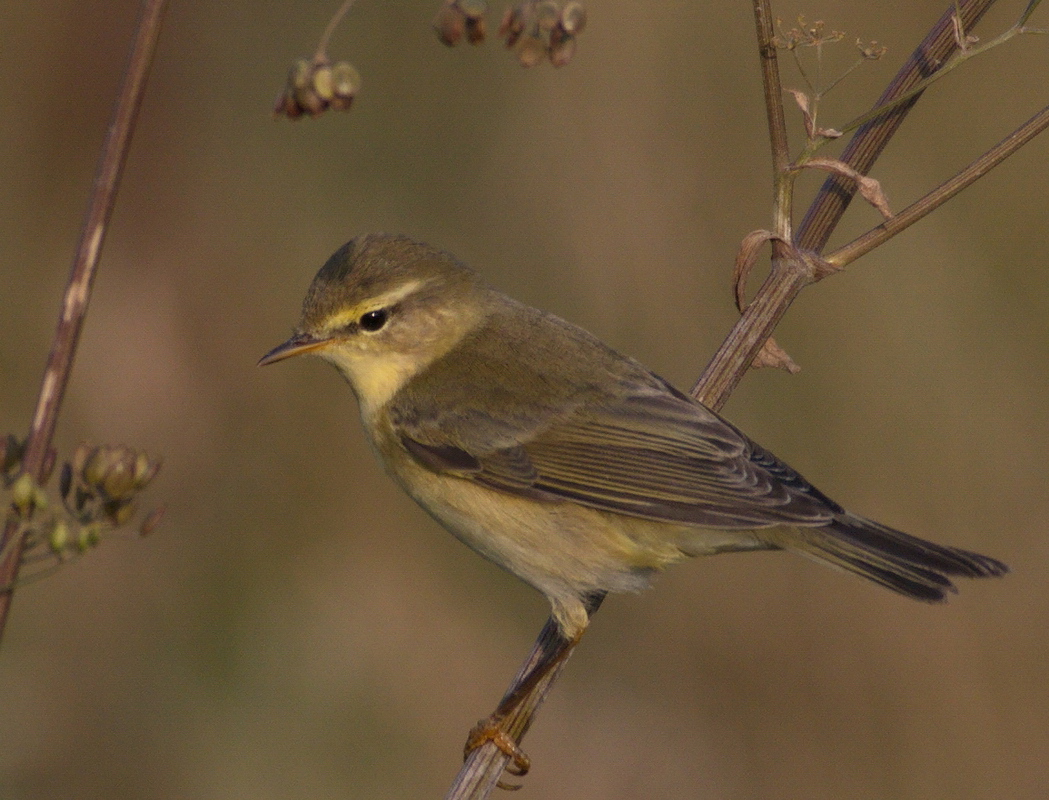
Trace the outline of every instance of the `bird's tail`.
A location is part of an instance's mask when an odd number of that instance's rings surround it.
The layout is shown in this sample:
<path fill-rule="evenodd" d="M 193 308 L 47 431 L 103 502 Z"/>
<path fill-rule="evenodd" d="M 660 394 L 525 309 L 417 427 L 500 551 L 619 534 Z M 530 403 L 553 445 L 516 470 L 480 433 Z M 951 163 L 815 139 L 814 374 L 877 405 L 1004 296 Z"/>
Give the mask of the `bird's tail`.
<path fill-rule="evenodd" d="M 935 544 L 847 512 L 838 515 L 832 523 L 823 527 L 762 530 L 759 535 L 770 545 L 798 553 L 853 573 L 912 598 L 929 602 L 943 601 L 948 593 L 957 591 L 950 577 L 978 578 L 1004 575 L 1010 570 L 1004 563 L 989 557 L 961 549 Z"/>

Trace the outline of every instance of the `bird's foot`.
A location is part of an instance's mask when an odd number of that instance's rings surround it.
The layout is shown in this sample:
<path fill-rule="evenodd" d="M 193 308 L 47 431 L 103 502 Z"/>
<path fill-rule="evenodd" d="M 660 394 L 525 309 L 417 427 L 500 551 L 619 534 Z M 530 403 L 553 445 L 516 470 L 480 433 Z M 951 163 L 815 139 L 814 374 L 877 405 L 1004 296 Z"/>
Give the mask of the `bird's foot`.
<path fill-rule="evenodd" d="M 506 772 L 518 777 L 524 776 L 529 771 L 531 763 L 529 758 L 520 747 L 517 742 L 502 726 L 504 715 L 494 714 L 478 723 L 469 733 L 464 749 L 464 760 L 475 750 L 490 742 L 511 760 L 505 767 Z M 497 786 L 502 789 L 513 791 L 521 788 L 521 784 L 509 784 L 499 780 Z"/>

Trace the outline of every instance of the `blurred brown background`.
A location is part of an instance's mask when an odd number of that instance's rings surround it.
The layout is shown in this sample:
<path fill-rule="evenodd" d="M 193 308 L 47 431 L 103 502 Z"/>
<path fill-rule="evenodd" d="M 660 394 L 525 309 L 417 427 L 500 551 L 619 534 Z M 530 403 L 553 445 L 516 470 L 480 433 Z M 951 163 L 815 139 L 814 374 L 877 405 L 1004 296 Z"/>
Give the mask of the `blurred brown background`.
<path fill-rule="evenodd" d="M 291 123 L 268 118 L 289 61 L 310 52 L 336 3 L 185 2 L 171 7 L 59 431 L 64 453 L 80 440 L 126 442 L 166 457 L 150 498 L 169 504 L 165 524 L 147 541 L 114 542 L 49 579 L 18 591 L 0 657 L 0 798 L 439 798 L 457 770 L 466 730 L 492 708 L 546 617 L 543 599 L 455 543 L 384 478 L 363 441 L 350 390 L 320 361 L 256 370 L 256 359 L 288 334 L 313 271 L 349 236 L 371 230 L 406 232 L 452 250 L 510 293 L 576 321 L 687 389 L 734 320 L 728 277 L 739 238 L 767 223 L 769 166 L 749 4 L 594 2 L 575 63 L 523 72 L 497 42 L 448 52 L 428 29 L 438 1 L 360 2 L 334 38 L 331 55 L 355 62 L 365 87 L 351 113 Z M 535 764 L 521 798 L 1036 798 L 1049 786 L 1049 497 L 1045 467 L 1049 440 L 1049 139 L 1041 139 L 936 215 L 798 300 L 777 337 L 805 371 L 750 374 L 725 414 L 851 509 L 926 537 L 1000 556 L 1016 571 L 1005 581 L 966 585 L 947 607 L 925 607 L 783 553 L 725 556 L 676 567 L 648 594 L 608 601 L 526 742 Z M 129 0 L 3 2 L 0 62 L 0 430 L 27 428 L 68 265 L 138 6 Z M 897 209 L 949 175 L 1046 103 L 1046 42 L 1030 37 L 964 66 L 923 101 L 876 172 Z M 776 9 L 787 20 L 803 11 L 849 33 L 830 64 L 850 63 L 855 37 L 887 43 L 892 50 L 831 94 L 821 121 L 833 126 L 865 108 L 947 1 L 889 4 L 824 2 Z M 979 30 L 985 38 L 1005 27 L 1023 3 L 1007 3 Z M 856 207 L 840 237 L 878 221 L 873 210 Z"/>

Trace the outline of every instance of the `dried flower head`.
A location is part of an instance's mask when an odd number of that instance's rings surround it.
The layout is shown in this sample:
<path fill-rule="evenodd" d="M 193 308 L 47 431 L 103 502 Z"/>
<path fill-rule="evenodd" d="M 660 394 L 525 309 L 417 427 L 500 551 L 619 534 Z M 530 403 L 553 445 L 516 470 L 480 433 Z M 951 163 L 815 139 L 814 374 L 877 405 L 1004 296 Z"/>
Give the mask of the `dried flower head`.
<path fill-rule="evenodd" d="M 488 8 L 487 0 L 444 0 L 432 23 L 435 32 L 441 42 L 450 47 L 459 43 L 464 36 L 472 44 L 480 44 L 486 36 L 486 25 L 485 18 Z"/>
<path fill-rule="evenodd" d="M 504 14 L 498 33 L 508 48 L 516 49 L 519 62 L 524 67 L 534 66 L 547 59 L 556 67 L 565 66 L 575 54 L 577 37 L 586 25 L 586 10 L 582 3 L 573 1 L 562 4 L 553 0 L 529 0 L 525 2 L 519 2 L 508 8 Z"/>
<path fill-rule="evenodd" d="M 856 47 L 859 51 L 863 59 L 868 60 L 878 60 L 887 52 L 887 48 L 876 41 L 872 41 L 868 43 L 863 42 L 857 38 L 856 43 Z"/>
<path fill-rule="evenodd" d="M 312 60 L 303 58 L 297 59 L 289 70 L 285 86 L 274 107 L 274 117 L 285 116 L 293 120 L 305 115 L 315 117 L 323 113 L 329 108 L 348 111 L 361 86 L 361 75 L 349 62 L 341 61 L 333 64 L 323 57 L 316 57 Z"/>
<path fill-rule="evenodd" d="M 782 49 L 793 50 L 800 46 L 815 47 L 820 47 L 825 44 L 840 41 L 846 34 L 842 31 L 832 30 L 828 32 L 824 21 L 820 20 L 809 23 L 800 14 L 797 19 L 797 26 L 785 31 L 781 18 L 776 20 L 777 27 L 780 28 L 780 34 L 773 38 L 773 44 Z"/>
<path fill-rule="evenodd" d="M 63 467 L 60 482 L 60 490 L 67 509 L 80 524 L 104 523 L 119 527 L 129 521 L 135 512 L 137 496 L 146 488 L 159 471 L 161 461 L 124 446 L 90 446 L 82 444 L 75 451 L 73 460 Z"/>

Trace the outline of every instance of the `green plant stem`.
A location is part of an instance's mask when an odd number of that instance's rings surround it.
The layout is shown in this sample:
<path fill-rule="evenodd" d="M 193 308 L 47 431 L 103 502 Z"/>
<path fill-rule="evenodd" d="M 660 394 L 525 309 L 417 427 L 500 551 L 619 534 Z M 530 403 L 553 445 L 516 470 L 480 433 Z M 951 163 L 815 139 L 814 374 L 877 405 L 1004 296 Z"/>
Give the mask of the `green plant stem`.
<path fill-rule="evenodd" d="M 22 471 L 41 484 L 47 453 L 51 446 L 58 414 L 71 371 L 82 326 L 85 318 L 100 251 L 108 225 L 160 31 L 167 0 L 144 0 L 133 45 L 106 139 L 104 143 L 92 189 L 88 209 L 68 281 L 22 463 Z M 19 518 L 8 518 L 0 545 L 0 587 L 9 587 L 0 592 L 0 638 L 4 632 L 22 555 L 24 537 L 18 535 Z"/>

